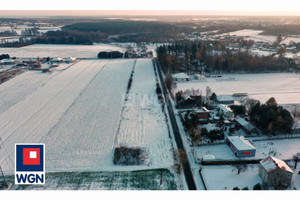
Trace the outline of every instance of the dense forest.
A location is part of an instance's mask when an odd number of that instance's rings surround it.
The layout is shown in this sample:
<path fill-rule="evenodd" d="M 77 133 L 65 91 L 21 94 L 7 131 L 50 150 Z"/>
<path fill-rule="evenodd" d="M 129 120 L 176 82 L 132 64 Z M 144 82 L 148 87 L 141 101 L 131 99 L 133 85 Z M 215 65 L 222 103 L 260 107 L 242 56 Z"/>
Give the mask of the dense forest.
<path fill-rule="evenodd" d="M 103 41 L 106 37 L 106 35 L 99 31 L 95 32 L 90 32 L 70 31 L 48 31 L 45 35 L 40 37 L 34 38 L 32 39 L 33 43 L 48 44 L 77 44 L 92 45 L 94 41 L 95 42 L 99 42 Z"/>

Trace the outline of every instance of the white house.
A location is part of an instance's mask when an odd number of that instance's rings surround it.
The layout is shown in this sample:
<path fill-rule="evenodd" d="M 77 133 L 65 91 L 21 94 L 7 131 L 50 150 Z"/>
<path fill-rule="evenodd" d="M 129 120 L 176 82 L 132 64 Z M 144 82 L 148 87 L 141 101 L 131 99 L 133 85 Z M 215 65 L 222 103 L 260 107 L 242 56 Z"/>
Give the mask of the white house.
<path fill-rule="evenodd" d="M 176 73 L 178 74 L 173 74 L 172 77 L 175 81 L 190 81 L 191 79 L 189 76 L 184 73 Z"/>
<path fill-rule="evenodd" d="M 260 161 L 259 170 L 259 175 L 261 178 L 264 184 L 270 187 L 274 187 L 276 189 L 281 189 L 289 187 L 291 184 L 293 173 L 293 172 L 289 166 L 283 161 L 277 158 L 270 156 Z"/>

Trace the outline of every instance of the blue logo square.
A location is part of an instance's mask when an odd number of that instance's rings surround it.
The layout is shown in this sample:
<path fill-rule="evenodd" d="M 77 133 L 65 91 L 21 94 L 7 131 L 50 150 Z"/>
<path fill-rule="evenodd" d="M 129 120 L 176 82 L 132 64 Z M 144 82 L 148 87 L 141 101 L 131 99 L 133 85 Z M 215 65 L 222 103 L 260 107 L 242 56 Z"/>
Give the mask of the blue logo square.
<path fill-rule="evenodd" d="M 44 170 L 44 145 L 42 145 L 36 144 L 38 145 L 32 144 L 16 144 L 16 172 L 43 172 Z M 24 157 L 24 152 L 26 152 L 26 149 L 35 149 L 39 150 L 38 157 L 35 157 L 35 160 L 39 159 L 38 160 L 38 164 L 26 164 L 26 159 L 29 159 L 26 157 Z M 32 154 L 35 156 L 36 156 L 36 154 Z"/>

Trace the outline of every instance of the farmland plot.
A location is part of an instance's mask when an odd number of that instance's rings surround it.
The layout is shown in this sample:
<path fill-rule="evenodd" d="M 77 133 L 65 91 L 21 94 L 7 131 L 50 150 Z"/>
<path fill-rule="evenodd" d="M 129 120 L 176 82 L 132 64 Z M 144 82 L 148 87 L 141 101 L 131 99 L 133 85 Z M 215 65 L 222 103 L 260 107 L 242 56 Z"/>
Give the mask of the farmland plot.
<path fill-rule="evenodd" d="M 0 113 L 4 112 L 6 110 L 17 103 L 18 102 L 22 100 L 29 94 L 33 92 L 44 85 L 45 84 L 50 80 L 56 76 L 62 71 L 60 70 L 64 70 L 72 65 L 73 64 L 62 64 L 58 67 L 54 68 L 52 68 L 53 73 L 41 73 L 41 71 L 28 71 L 17 76 L 12 79 L 1 84 L 0 91 L 1 100 L 0 103 Z"/>
<path fill-rule="evenodd" d="M 4 53 L 8 54 L 12 57 L 23 58 L 50 57 L 61 57 L 65 58 L 69 57 L 84 58 L 96 58 L 99 52 L 102 51 L 117 51 L 124 52 L 125 50 L 124 48 L 113 45 L 107 44 L 84 45 L 56 45 L 38 44 L 34 44 L 36 45 L 25 46 L 27 47 L 15 48 L 2 48 L 0 49 L 0 53 Z"/>
<path fill-rule="evenodd" d="M 118 139 L 117 144 L 118 146 L 122 145 L 130 147 L 138 147 L 146 149 L 148 156 L 148 166 L 158 168 L 169 167 L 174 164 L 172 153 L 172 148 L 167 126 L 167 123 L 160 104 L 158 103 L 158 99 L 156 92 L 155 76 L 151 59 L 141 59 L 137 61 L 134 73 L 132 85 L 128 95 L 129 99 L 124 108 L 122 115 L 119 133 L 117 136 Z"/>
<path fill-rule="evenodd" d="M 60 119 L 65 112 L 71 105 L 85 87 L 86 87 L 96 74 L 101 72 L 102 68 L 108 61 L 84 61 L 86 62 L 81 62 L 51 79 L 41 87 L 29 94 L 22 100 L 17 103 L 16 104 L 0 114 L 0 121 L 1 119 L 0 128 L 1 132 L 0 133 L 3 143 L 3 148 L 8 150 L 8 156 L 4 151 L 0 151 L 0 160 L 2 167 L 6 170 L 12 171 L 12 162 L 10 158 L 14 158 L 14 144 L 28 142 L 28 143 L 41 142 L 47 135 L 51 129 Z"/>
<path fill-rule="evenodd" d="M 2 139 L 0 154 L 0 164 L 6 175 L 13 174 L 14 170 L 14 143 L 45 143 L 46 155 L 46 172 L 51 175 L 46 180 L 52 184 L 56 180 L 70 182 L 66 187 L 72 189 L 84 189 L 87 179 L 83 178 L 79 180 L 79 185 L 72 184 L 73 177 L 83 177 L 85 173 L 97 173 L 87 189 L 142 189 L 172 189 L 177 188 L 177 180 L 169 170 L 173 164 L 172 147 L 165 119 L 161 107 L 157 102 L 155 77 L 151 59 L 138 60 L 135 66 L 135 60 L 116 59 L 118 60 L 83 60 L 68 68 L 63 65 L 64 70 L 57 70 L 51 74 L 39 74 L 32 72 L 27 72 L 23 75 L 15 78 L 0 86 L 1 96 L 5 94 L 8 99 L 5 105 L 0 104 L 1 111 L 0 116 L 0 135 Z M 113 164 L 113 157 L 114 149 L 122 144 L 148 149 L 149 164 L 140 166 L 122 166 Z M 143 107 L 131 107 L 125 106 L 123 97 L 126 92 L 129 78 L 134 66 L 135 70 L 132 85 L 130 92 L 145 95 L 153 95 L 154 104 L 147 104 Z M 130 172 L 144 169 L 153 178 L 151 185 L 143 187 L 143 172 Z M 161 176 L 171 185 L 159 184 Z M 20 94 L 15 94 L 11 90 L 18 87 Z M 106 180 L 114 180 L 118 183 L 105 184 Z M 70 179 L 64 179 L 60 176 L 67 175 Z M 48 183 L 45 189 L 52 189 Z M 161 175 L 160 169 L 166 171 Z M 72 175 L 73 171 L 79 174 Z"/>

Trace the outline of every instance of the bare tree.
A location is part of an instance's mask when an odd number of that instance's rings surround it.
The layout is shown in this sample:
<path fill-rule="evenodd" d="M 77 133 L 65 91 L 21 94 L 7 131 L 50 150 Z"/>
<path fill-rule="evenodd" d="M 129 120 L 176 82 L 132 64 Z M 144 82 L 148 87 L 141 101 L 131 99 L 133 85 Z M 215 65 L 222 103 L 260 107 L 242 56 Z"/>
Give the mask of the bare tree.
<path fill-rule="evenodd" d="M 242 163 L 242 162 L 240 159 L 236 164 L 232 165 L 237 169 L 237 174 L 241 174 L 239 173 L 244 172 L 247 170 L 248 166 L 247 164 Z"/>

